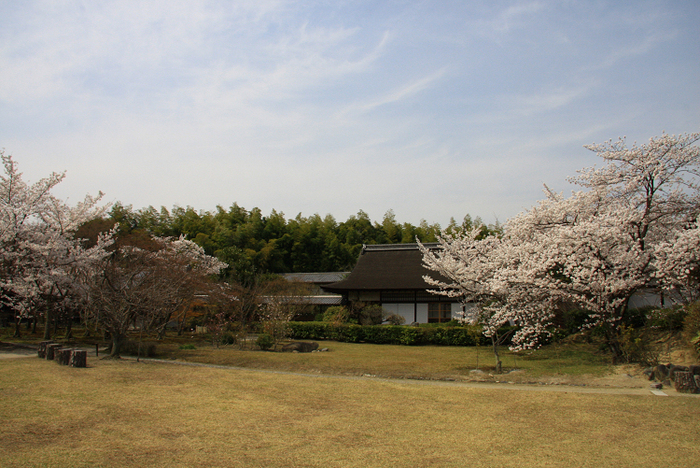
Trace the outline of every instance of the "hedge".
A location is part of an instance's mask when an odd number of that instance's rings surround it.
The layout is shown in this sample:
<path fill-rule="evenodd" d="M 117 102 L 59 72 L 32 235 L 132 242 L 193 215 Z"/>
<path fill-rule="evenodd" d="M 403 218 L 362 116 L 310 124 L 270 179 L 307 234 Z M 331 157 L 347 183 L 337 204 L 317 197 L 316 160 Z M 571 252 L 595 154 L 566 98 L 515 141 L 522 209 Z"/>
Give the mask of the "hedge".
<path fill-rule="evenodd" d="M 344 323 L 316 322 L 290 322 L 290 338 L 301 340 L 331 340 L 335 341 L 357 343 L 361 342 L 377 344 L 465 346 L 483 345 L 489 343 L 490 339 L 483 336 L 480 326 L 433 326 L 429 327 L 413 326 L 379 325 L 361 325 Z"/>

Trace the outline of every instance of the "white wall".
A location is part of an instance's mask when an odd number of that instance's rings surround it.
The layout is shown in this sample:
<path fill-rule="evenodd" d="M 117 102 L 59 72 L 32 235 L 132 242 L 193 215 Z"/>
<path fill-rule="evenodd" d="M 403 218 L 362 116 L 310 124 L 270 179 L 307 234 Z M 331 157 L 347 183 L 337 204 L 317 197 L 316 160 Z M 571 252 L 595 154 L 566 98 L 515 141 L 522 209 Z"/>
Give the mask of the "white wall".
<path fill-rule="evenodd" d="M 405 323 L 409 324 L 414 322 L 414 304 L 410 303 L 383 303 L 382 305 L 383 309 L 390 313 L 396 314 L 401 316 L 405 319 Z"/>
<path fill-rule="evenodd" d="M 414 303 L 383 303 L 382 306 L 388 313 L 394 313 L 402 316 L 405 320 L 405 324 L 410 324 L 414 322 L 421 323 L 428 323 L 428 303 L 421 303 L 415 304 L 415 313 L 414 311 Z M 461 307 L 461 303 L 451 303 L 451 312 L 453 320 L 460 317 Z"/>

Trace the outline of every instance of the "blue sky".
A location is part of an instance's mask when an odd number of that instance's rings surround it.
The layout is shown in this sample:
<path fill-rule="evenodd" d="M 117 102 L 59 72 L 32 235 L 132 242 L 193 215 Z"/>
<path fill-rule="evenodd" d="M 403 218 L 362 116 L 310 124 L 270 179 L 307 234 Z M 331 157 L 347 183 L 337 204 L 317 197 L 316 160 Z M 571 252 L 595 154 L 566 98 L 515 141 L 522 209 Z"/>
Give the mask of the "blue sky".
<path fill-rule="evenodd" d="M 672 134 L 700 131 L 700 2 L 692 1 L 267 1 L 0 1 L 0 147 L 17 160 L 26 178 L 33 181 L 54 171 L 67 171 L 67 177 L 54 193 L 75 203 L 87 193 L 106 192 L 105 201 L 142 206 L 191 206 L 199 210 L 213 210 L 218 205 L 282 211 L 288 217 L 332 214 L 340 222 L 362 209 L 377 222 L 392 208 L 399 222 L 447 224 L 451 216 L 459 220 L 466 214 L 502 222 L 541 200 L 543 182 L 558 191 L 570 192 L 566 177 L 598 161 L 583 145 L 626 136 L 629 143 L 642 142 L 665 131 Z"/>

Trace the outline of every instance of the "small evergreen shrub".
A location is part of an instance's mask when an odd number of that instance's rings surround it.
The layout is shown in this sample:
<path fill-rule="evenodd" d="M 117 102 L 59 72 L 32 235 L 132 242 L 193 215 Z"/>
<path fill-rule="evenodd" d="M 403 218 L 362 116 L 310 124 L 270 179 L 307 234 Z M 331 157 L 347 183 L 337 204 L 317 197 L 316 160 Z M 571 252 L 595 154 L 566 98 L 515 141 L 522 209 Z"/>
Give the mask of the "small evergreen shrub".
<path fill-rule="evenodd" d="M 682 330 L 684 325 L 684 320 L 688 312 L 682 307 L 673 307 L 671 308 L 649 310 L 646 315 L 647 319 L 645 324 L 649 327 L 663 330 L 674 331 Z"/>
<path fill-rule="evenodd" d="M 343 323 L 348 321 L 349 317 L 349 312 L 347 308 L 343 306 L 333 306 L 329 307 L 323 315 L 323 322 L 339 323 Z"/>
<path fill-rule="evenodd" d="M 686 315 L 683 324 L 683 335 L 688 342 L 692 344 L 700 334 L 700 301 L 691 304 L 686 307 Z"/>
<path fill-rule="evenodd" d="M 362 325 L 380 325 L 383 321 L 385 314 L 384 309 L 380 306 L 376 304 L 372 304 L 363 308 L 359 311 L 359 323 Z"/>
<path fill-rule="evenodd" d="M 652 340 L 648 330 L 644 328 L 640 329 L 636 329 L 630 326 L 621 325 L 620 344 L 623 357 L 627 363 L 639 363 L 648 366 L 653 366 L 658 365 L 660 356 L 658 351 L 652 346 Z"/>
<path fill-rule="evenodd" d="M 274 341 L 271 335 L 267 334 L 268 333 L 264 333 L 259 335 L 256 341 L 256 345 L 262 350 L 265 351 L 270 349 L 274 345 Z"/>
<path fill-rule="evenodd" d="M 225 332 L 221 335 L 220 342 L 223 345 L 231 345 L 235 343 L 236 339 L 234 335 L 230 332 Z"/>
<path fill-rule="evenodd" d="M 403 316 L 393 313 L 394 314 L 390 314 L 386 317 L 386 321 L 390 324 L 395 325 L 401 325 L 405 324 L 405 319 Z"/>

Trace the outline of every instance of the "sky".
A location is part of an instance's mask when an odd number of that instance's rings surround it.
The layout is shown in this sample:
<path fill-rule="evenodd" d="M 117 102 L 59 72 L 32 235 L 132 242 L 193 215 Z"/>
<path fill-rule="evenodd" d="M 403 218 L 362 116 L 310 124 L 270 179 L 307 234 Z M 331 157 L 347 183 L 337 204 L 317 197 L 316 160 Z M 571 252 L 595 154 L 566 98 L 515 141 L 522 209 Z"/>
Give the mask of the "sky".
<path fill-rule="evenodd" d="M 601 163 L 584 145 L 626 137 L 628 144 L 643 143 L 663 132 L 674 134 L 700 132 L 700 4 L 697 0 L 607 1 L 439 1 L 248 0 L 232 1 L 24 1 L 0 0 L 0 147 L 14 158 L 26 180 L 33 182 L 54 172 L 67 172 L 54 194 L 75 204 L 87 194 L 105 193 L 103 201 L 141 208 L 183 206 L 208 211 L 237 204 L 247 209 L 283 212 L 287 218 L 331 214 L 339 223 L 362 210 L 379 223 L 390 209 L 398 222 L 441 224 L 469 215 L 501 224 L 543 198 L 543 184 L 566 194 L 575 188 L 566 181 L 579 169 Z"/>

